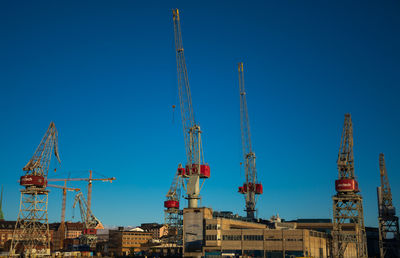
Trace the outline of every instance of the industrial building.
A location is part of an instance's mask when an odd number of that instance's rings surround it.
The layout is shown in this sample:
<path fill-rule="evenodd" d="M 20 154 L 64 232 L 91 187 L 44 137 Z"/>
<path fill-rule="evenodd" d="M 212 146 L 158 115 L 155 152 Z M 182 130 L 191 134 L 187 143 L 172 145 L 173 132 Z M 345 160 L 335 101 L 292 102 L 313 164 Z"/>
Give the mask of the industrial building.
<path fill-rule="evenodd" d="M 242 220 L 239 216 L 238 219 L 218 217 L 213 216 L 212 208 L 188 208 L 183 211 L 184 223 L 183 235 L 184 243 L 184 253 L 185 257 L 205 256 L 209 257 L 232 256 L 240 256 L 247 255 L 253 257 L 300 257 L 304 256 L 319 257 L 327 257 L 330 253 L 332 241 L 330 235 L 326 233 L 308 229 L 296 229 L 294 223 L 282 223 L 279 229 L 272 228 L 275 223 L 261 223 Z M 345 257 L 354 257 L 355 253 L 354 245 L 347 246 Z"/>

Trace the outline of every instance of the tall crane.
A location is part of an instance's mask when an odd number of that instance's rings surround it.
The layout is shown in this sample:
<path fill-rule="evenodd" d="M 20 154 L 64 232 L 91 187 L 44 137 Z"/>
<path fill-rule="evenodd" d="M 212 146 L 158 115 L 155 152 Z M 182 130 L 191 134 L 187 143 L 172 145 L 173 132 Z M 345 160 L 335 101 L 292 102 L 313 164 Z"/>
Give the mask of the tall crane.
<path fill-rule="evenodd" d="M 239 79 L 240 108 L 241 128 L 242 143 L 245 174 L 246 182 L 239 188 L 238 192 L 245 195 L 245 209 L 248 218 L 255 218 L 256 206 L 256 195 L 259 195 L 263 193 L 263 189 L 262 184 L 257 181 L 256 160 L 255 154 L 252 149 L 251 141 L 250 126 L 247 105 L 245 88 L 244 83 L 244 77 L 243 64 L 241 61 L 238 65 Z"/>
<path fill-rule="evenodd" d="M 400 242 L 399 223 L 399 219 L 396 215 L 395 207 L 393 205 L 392 199 L 392 195 L 386 168 L 384 154 L 381 153 L 379 156 L 379 164 L 380 170 L 381 186 L 377 188 L 378 198 L 378 207 L 379 235 L 379 239 L 380 257 L 383 258 L 396 257 L 400 257 Z"/>
<path fill-rule="evenodd" d="M 93 174 L 92 170 L 89 170 L 89 177 L 87 178 L 76 178 L 52 179 L 48 179 L 49 182 L 54 182 L 65 181 L 63 182 L 72 181 L 87 181 L 88 183 L 87 202 L 87 209 L 86 214 L 89 214 L 89 210 L 91 209 L 92 189 L 92 182 L 95 181 L 109 182 L 112 183 L 112 182 L 117 179 L 115 177 L 105 178 L 93 178 Z"/>
<path fill-rule="evenodd" d="M 347 256 L 346 251 L 348 244 L 355 246 L 356 253 L 356 257 L 363 258 L 368 257 L 367 253 L 366 230 L 365 232 L 362 200 L 354 171 L 353 142 L 353 130 L 351 116 L 350 114 L 345 114 L 344 128 L 343 129 L 337 163 L 338 169 L 338 174 L 339 178 L 335 182 L 336 195 L 333 196 L 333 229 L 332 233 L 333 241 L 333 257 L 341 258 Z M 353 229 L 350 231 L 346 231 L 342 228 L 345 223 L 351 224 Z"/>
<path fill-rule="evenodd" d="M 43 138 L 32 157 L 22 170 L 26 173 L 20 179 L 20 185 L 25 188 L 21 191 L 21 197 L 19 213 L 16 225 L 14 231 L 10 248 L 10 255 L 14 255 L 18 252 L 25 252 L 26 255 L 41 254 L 45 255 L 50 253 L 50 235 L 49 231 L 47 207 L 48 201 L 48 190 L 46 189 L 48 172 L 51 160 L 52 151 L 60 164 L 60 160 L 58 150 L 58 132 L 53 122 L 51 122 Z"/>
<path fill-rule="evenodd" d="M 73 208 L 75 208 L 77 203 L 79 203 L 80 212 L 82 221 L 84 224 L 84 229 L 81 236 L 80 237 L 80 242 L 82 245 L 86 245 L 90 247 L 90 248 L 94 248 L 96 246 L 97 240 L 97 228 L 103 228 L 102 224 L 101 223 L 94 215 L 90 209 L 88 209 L 88 204 L 84 198 L 82 192 L 79 192 L 75 197 L 75 201 L 73 205 Z"/>
<path fill-rule="evenodd" d="M 165 217 L 165 222 L 169 227 L 169 232 L 173 231 L 173 237 L 169 238 L 170 242 L 177 243 L 181 243 L 182 237 L 182 213 L 179 208 L 181 193 L 181 187 L 183 183 L 183 179 L 182 176 L 184 169 L 181 164 L 179 164 L 173 180 L 169 190 L 166 195 L 167 199 L 164 203 L 165 211 L 164 209 Z"/>
<path fill-rule="evenodd" d="M 210 169 L 209 165 L 204 163 L 204 158 L 201 137 L 202 132 L 199 125 L 195 120 L 187 71 L 184 54 L 184 50 L 182 40 L 180 21 L 179 10 L 174 8 L 173 12 L 174 34 L 176 54 L 177 70 L 179 96 L 182 120 L 184 134 L 187 162 L 184 173 L 184 186 L 187 196 L 189 209 L 198 207 L 198 199 L 200 199 L 200 192 L 205 180 L 203 180 L 200 187 L 200 179 L 205 179 L 210 177 Z"/>

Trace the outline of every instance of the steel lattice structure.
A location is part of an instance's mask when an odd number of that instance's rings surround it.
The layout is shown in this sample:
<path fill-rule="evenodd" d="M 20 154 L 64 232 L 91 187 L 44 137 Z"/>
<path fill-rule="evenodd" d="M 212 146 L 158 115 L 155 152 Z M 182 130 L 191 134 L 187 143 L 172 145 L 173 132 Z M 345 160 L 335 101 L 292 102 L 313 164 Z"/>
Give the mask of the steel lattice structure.
<path fill-rule="evenodd" d="M 201 137 L 202 132 L 198 123 L 196 123 L 193 108 L 187 70 L 184 54 L 184 50 L 182 40 L 179 11 L 178 9 L 174 9 L 173 12 L 174 34 L 176 55 L 177 69 L 178 84 L 180 105 L 184 136 L 187 161 L 184 174 L 184 187 L 187 193 L 188 205 L 189 208 L 196 208 L 198 205 L 198 201 L 200 198 L 200 191 L 205 180 L 204 179 L 200 187 L 200 179 L 208 178 L 210 174 L 210 169 L 208 165 L 204 163 L 204 158 Z"/>
<path fill-rule="evenodd" d="M 183 169 L 181 164 L 179 164 L 178 168 L 175 174 L 169 190 L 166 195 L 167 199 L 164 203 L 165 208 L 164 213 L 165 224 L 168 225 L 169 236 L 167 242 L 181 245 L 182 243 L 183 224 L 182 223 L 182 211 L 179 207 L 181 194 L 181 187 L 183 183 L 182 173 L 179 172 Z"/>
<path fill-rule="evenodd" d="M 31 159 L 23 169 L 25 175 L 21 177 L 20 184 L 26 188 L 21 191 L 20 209 L 10 248 L 10 255 L 16 255 L 23 253 L 28 256 L 36 254 L 46 255 L 50 255 L 50 237 L 47 212 L 48 196 L 49 191 L 46 189 L 47 183 L 47 178 L 49 167 L 51 160 L 51 154 L 53 151 L 59 163 L 60 161 L 58 150 L 58 141 L 57 143 L 58 134 L 57 129 L 52 121 L 42 140 Z"/>
<path fill-rule="evenodd" d="M 399 218 L 396 216 L 395 207 L 393 206 L 391 190 L 387 173 L 385 161 L 384 154 L 381 153 L 379 157 L 380 176 L 381 180 L 381 186 L 377 188 L 378 198 L 378 210 L 379 218 L 378 216 L 379 228 L 379 242 L 380 254 L 381 258 L 400 257 L 400 245 L 399 222 Z"/>
<path fill-rule="evenodd" d="M 244 187 L 239 187 L 239 193 L 245 194 L 245 203 L 246 209 L 245 209 L 248 218 L 255 218 L 256 206 L 256 195 L 262 194 L 262 186 L 257 180 L 256 162 L 256 158 L 255 154 L 252 149 L 250 127 L 247 104 L 245 87 L 244 84 L 244 77 L 243 64 L 242 62 L 238 64 L 239 80 L 240 108 L 241 132 L 242 143 L 244 164 L 246 181 L 243 186 Z"/>
<path fill-rule="evenodd" d="M 47 212 L 48 198 L 48 190 L 39 191 L 36 189 L 29 189 L 25 190 L 21 190 L 21 194 L 20 209 L 17 222 L 18 226 L 14 232 L 13 236 L 11 253 L 14 254 L 19 253 L 25 250 L 27 254 L 41 253 L 42 254 L 50 254 L 50 237 Z"/>
<path fill-rule="evenodd" d="M 358 184 L 355 179 L 354 168 L 353 145 L 353 131 L 351 118 L 351 114 L 346 114 L 344 124 L 341 140 L 340 148 L 337 162 L 339 175 L 339 179 L 335 181 L 335 186 L 337 193 L 333 198 L 333 229 L 332 233 L 333 241 L 333 257 L 345 257 L 346 250 L 349 244 L 354 245 L 356 252 L 356 257 L 364 258 L 368 257 L 367 252 L 366 232 L 365 231 L 362 198 L 359 192 Z M 344 224 L 350 224 L 353 226 L 351 231 L 347 231 L 343 230 Z"/>

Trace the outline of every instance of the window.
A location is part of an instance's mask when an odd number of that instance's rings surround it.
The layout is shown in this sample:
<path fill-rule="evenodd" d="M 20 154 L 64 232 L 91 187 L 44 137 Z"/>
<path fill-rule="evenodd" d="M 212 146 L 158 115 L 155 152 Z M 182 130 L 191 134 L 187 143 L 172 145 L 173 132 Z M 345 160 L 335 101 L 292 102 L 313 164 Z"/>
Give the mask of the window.
<path fill-rule="evenodd" d="M 220 228 L 216 226 L 218 225 L 216 224 L 207 224 L 206 226 L 206 230 L 216 230 Z"/>
<path fill-rule="evenodd" d="M 265 240 L 269 241 L 282 241 L 282 239 L 274 238 L 269 238 Z"/>
<path fill-rule="evenodd" d="M 241 235 L 223 235 L 223 240 L 232 241 L 241 241 L 242 239 Z"/>
<path fill-rule="evenodd" d="M 286 241 L 303 241 L 303 239 L 286 239 Z"/>
<path fill-rule="evenodd" d="M 210 240 L 213 241 L 217 240 L 217 236 L 215 235 L 206 235 L 206 240 Z"/>
<path fill-rule="evenodd" d="M 250 241 L 260 241 L 264 240 L 264 239 L 263 235 L 244 235 L 243 240 Z"/>

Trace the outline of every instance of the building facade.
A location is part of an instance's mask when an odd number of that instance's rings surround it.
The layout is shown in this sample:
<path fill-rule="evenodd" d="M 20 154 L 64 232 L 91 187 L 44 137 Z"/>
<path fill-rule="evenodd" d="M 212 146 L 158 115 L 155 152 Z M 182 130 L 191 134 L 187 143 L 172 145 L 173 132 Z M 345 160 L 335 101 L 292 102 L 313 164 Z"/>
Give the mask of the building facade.
<path fill-rule="evenodd" d="M 129 254 L 143 251 L 147 251 L 149 249 L 148 244 L 151 239 L 153 234 L 150 232 L 132 231 L 124 230 L 122 227 L 117 230 L 109 230 L 109 252 L 112 254 L 121 256 L 122 255 L 129 255 Z"/>
<path fill-rule="evenodd" d="M 270 228 L 275 223 L 260 223 L 248 221 L 247 219 L 242 220 L 240 217 L 236 219 L 230 218 L 214 217 L 211 209 L 207 208 L 194 208 L 190 209 L 184 209 L 183 217 L 184 233 L 184 257 L 191 257 L 201 256 L 206 257 L 221 257 L 225 256 L 237 257 L 241 256 L 258 257 L 313 257 L 317 258 L 330 257 L 332 243 L 330 234 L 308 229 L 297 229 L 295 224 L 291 223 L 280 223 L 280 229 Z M 349 246 L 345 257 L 353 257 L 353 247 Z"/>

